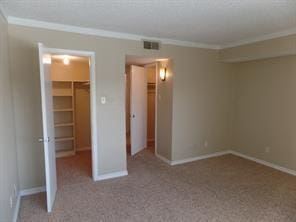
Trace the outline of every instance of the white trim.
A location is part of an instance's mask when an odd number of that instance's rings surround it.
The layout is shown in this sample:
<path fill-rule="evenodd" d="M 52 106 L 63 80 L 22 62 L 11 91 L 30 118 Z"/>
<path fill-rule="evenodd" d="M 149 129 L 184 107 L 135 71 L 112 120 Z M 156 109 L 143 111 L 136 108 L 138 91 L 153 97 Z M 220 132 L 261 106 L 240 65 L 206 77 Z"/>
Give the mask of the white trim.
<path fill-rule="evenodd" d="M 259 159 L 243 154 L 236 151 L 231 150 L 227 152 L 230 154 L 234 154 L 232 155 L 238 156 L 245 159 L 250 160 L 255 162 L 272 168 L 289 174 L 296 176 L 296 171 L 294 170 L 289 169 L 272 163 Z"/>
<path fill-rule="evenodd" d="M 5 10 L 1 4 L 0 5 L 0 14 L 8 23 L 8 19 L 7 14 L 5 11 Z"/>
<path fill-rule="evenodd" d="M 171 161 L 171 165 L 177 165 L 186 163 L 195 161 L 199 160 L 206 159 L 214 157 L 222 156 L 230 153 L 228 152 L 230 151 L 223 151 L 214 153 L 211 154 L 198 156 L 196 157 L 183 159 L 181 160 L 177 160 Z"/>
<path fill-rule="evenodd" d="M 126 170 L 124 171 L 122 171 L 110 173 L 99 175 L 97 176 L 95 180 L 98 181 L 105 180 L 109 179 L 116 178 L 124 176 L 127 176 L 128 175 L 128 171 Z"/>
<path fill-rule="evenodd" d="M 17 222 L 18 220 L 18 218 L 20 206 L 21 197 L 19 193 L 17 196 L 17 198 L 16 203 L 13 214 L 12 222 Z"/>
<path fill-rule="evenodd" d="M 105 30 L 88 28 L 77 26 L 66 25 L 62 24 L 47 22 L 29 19 L 20 18 L 12 16 L 8 16 L 7 19 L 9 24 L 38 28 L 53 30 L 68 32 L 81 34 L 112 38 L 132 40 L 141 41 L 144 39 L 148 39 L 154 41 L 159 41 L 163 44 L 182 46 L 188 47 L 192 47 L 210 49 L 222 49 L 219 45 L 199 43 L 195 42 L 177 40 L 164 38 L 159 38 L 151 37 L 140 35 L 133 34 L 120 32 L 110 31 Z"/>
<path fill-rule="evenodd" d="M 96 70 L 95 57 L 95 53 L 91 51 L 90 58 L 90 103 L 91 124 L 91 138 L 92 168 L 92 175 L 94 182 L 98 173 L 98 165 L 99 167 L 98 158 L 98 151 L 99 147 L 98 143 L 97 122 L 97 110 L 96 91 L 97 93 L 96 86 Z"/>
<path fill-rule="evenodd" d="M 52 54 L 65 54 L 79 56 L 89 57 L 90 59 L 90 96 L 91 104 L 90 102 L 91 114 L 91 128 L 92 158 L 92 176 L 94 181 L 96 180 L 98 173 L 98 159 L 97 155 L 98 155 L 97 126 L 97 114 L 96 93 L 96 81 L 95 79 L 96 77 L 95 52 L 91 51 L 73 50 L 54 48 L 44 48 L 44 52 Z"/>
<path fill-rule="evenodd" d="M 287 36 L 296 34 L 296 28 L 292 28 L 292 29 L 285 30 L 280 32 L 277 32 L 265 35 L 259 36 L 252 38 L 242 40 L 227 44 L 223 45 L 221 45 L 221 49 L 232 48 L 232 47 L 236 47 L 249 44 L 258 42 L 263 41 L 269 40 L 282 37 L 286 37 Z"/>
<path fill-rule="evenodd" d="M 170 165 L 171 165 L 171 161 L 159 154 L 155 151 L 155 156 L 164 162 Z"/>
<path fill-rule="evenodd" d="M 44 186 L 40 186 L 42 187 L 36 187 L 28 189 L 21 190 L 19 193 L 20 197 L 31 195 L 39 193 L 44 192 L 46 191 L 46 187 Z"/>
<path fill-rule="evenodd" d="M 170 161 L 162 156 L 156 153 L 155 155 L 160 159 L 170 165 L 176 165 L 190 162 L 215 157 L 231 154 L 248 160 L 253 161 L 259 164 L 261 164 L 291 175 L 296 176 L 296 171 L 294 170 L 289 169 L 285 167 L 280 166 L 266 161 L 256 158 L 240 153 L 236 151 L 230 150 L 225 150 L 227 151 L 218 152 L 211 154 L 194 157 L 181 160 Z"/>

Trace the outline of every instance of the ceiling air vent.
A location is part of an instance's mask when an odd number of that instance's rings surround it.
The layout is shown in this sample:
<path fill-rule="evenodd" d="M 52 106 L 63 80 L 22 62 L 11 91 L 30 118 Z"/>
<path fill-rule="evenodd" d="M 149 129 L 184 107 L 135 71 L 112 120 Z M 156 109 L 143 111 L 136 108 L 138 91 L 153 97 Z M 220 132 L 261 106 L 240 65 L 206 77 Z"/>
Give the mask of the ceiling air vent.
<path fill-rule="evenodd" d="M 148 49 L 159 50 L 160 46 L 160 42 L 150 41 L 145 40 L 144 39 L 143 44 L 144 49 Z"/>

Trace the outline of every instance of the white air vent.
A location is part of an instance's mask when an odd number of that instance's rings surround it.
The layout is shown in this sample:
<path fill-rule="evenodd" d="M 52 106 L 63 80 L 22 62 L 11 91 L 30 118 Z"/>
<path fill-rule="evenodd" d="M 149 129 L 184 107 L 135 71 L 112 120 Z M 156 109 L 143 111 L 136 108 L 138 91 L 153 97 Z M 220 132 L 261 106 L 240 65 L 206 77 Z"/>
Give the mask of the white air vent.
<path fill-rule="evenodd" d="M 144 49 L 148 49 L 159 50 L 160 46 L 160 42 L 158 42 L 145 40 L 144 39 L 143 44 Z"/>

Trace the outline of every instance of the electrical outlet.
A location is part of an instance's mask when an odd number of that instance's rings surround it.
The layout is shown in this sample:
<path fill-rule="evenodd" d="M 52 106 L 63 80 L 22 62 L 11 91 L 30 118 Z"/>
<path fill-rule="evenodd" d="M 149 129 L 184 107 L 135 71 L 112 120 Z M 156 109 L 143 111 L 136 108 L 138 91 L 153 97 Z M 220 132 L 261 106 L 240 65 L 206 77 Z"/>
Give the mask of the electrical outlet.
<path fill-rule="evenodd" d="M 208 141 L 206 139 L 204 142 L 204 147 L 207 147 L 208 145 Z"/>
<path fill-rule="evenodd" d="M 269 153 L 270 151 L 270 147 L 266 146 L 268 147 L 265 147 L 265 153 Z"/>

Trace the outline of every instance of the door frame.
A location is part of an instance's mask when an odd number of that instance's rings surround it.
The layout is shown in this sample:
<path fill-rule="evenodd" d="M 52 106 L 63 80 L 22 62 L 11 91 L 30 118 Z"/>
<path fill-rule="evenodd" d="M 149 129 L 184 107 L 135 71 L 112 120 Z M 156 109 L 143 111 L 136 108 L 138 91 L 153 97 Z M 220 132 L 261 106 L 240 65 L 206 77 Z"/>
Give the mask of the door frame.
<path fill-rule="evenodd" d="M 44 47 L 43 50 L 44 53 L 53 54 L 69 55 L 78 56 L 89 57 L 90 61 L 90 99 L 91 121 L 91 136 L 92 168 L 92 178 L 95 182 L 96 181 L 98 177 L 98 168 L 97 170 L 98 162 L 98 148 L 99 150 L 98 144 L 97 135 L 97 118 L 96 97 L 96 87 L 95 56 L 95 52 L 91 51 L 72 50 L 66 49 L 54 48 Z"/>
<path fill-rule="evenodd" d="M 154 132 L 154 147 L 155 145 L 154 150 L 155 148 L 154 153 L 156 156 L 157 152 L 157 110 L 158 106 L 157 108 L 158 100 L 158 80 L 159 82 L 158 75 L 158 68 L 159 66 L 157 61 L 149 64 L 144 65 L 144 68 L 153 67 L 154 65 L 155 69 L 155 76 L 156 80 L 155 87 L 155 111 L 154 109 L 155 115 L 155 121 L 154 125 L 155 123 L 154 129 L 155 127 Z M 148 117 L 148 114 L 147 115 Z M 147 141 L 148 143 L 148 140 Z"/>

